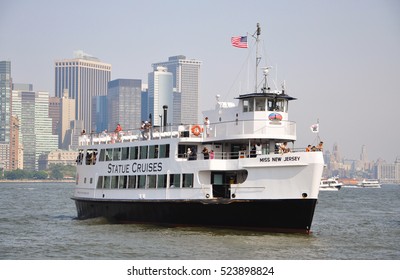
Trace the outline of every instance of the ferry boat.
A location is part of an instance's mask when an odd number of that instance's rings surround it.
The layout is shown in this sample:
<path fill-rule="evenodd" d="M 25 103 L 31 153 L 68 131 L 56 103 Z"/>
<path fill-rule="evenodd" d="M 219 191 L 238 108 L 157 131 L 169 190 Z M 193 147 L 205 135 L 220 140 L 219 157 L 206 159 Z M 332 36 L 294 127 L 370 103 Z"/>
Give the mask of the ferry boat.
<path fill-rule="evenodd" d="M 320 191 L 336 191 L 340 190 L 343 185 L 343 183 L 339 182 L 338 179 L 339 178 L 333 177 L 326 179 L 321 179 L 320 185 L 319 187 Z"/>
<path fill-rule="evenodd" d="M 264 79 L 261 91 L 238 95 L 237 103 L 220 101 L 218 96 L 214 109 L 203 112 L 208 121 L 204 124 L 166 125 L 164 116 L 164 126 L 147 131 L 125 131 L 118 134 L 96 134 L 82 140 L 77 161 L 76 187 L 72 198 L 76 205 L 78 219 L 101 217 L 120 223 L 146 223 L 171 226 L 200 226 L 245 229 L 272 232 L 298 232 L 309 233 L 318 198 L 320 181 L 324 166 L 322 152 L 307 152 L 293 148 L 280 152 L 278 147 L 280 143 L 296 141 L 296 123 L 288 119 L 288 103 L 296 99 L 286 94 L 285 90 L 271 90 L 267 83 L 268 69 L 264 69 Z M 260 32 L 257 26 L 257 43 Z"/>
<path fill-rule="evenodd" d="M 371 188 L 381 188 L 381 185 L 378 180 L 374 179 L 364 179 L 358 184 L 360 187 Z"/>

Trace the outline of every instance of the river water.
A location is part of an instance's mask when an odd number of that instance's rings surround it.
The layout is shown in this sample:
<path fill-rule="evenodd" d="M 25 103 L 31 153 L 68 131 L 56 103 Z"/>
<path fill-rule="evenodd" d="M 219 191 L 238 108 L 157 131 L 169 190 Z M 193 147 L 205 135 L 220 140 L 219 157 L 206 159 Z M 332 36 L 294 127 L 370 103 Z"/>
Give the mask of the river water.
<path fill-rule="evenodd" d="M 386 184 L 379 189 L 343 188 L 337 192 L 321 192 L 310 234 L 276 234 L 205 228 L 172 228 L 148 225 L 110 224 L 103 219 L 77 220 L 74 202 L 71 198 L 75 183 L 4 183 L 0 184 L 0 259 L 7 260 L 157 260 L 165 259 L 170 260 L 245 260 L 400 260 L 400 186 Z"/>

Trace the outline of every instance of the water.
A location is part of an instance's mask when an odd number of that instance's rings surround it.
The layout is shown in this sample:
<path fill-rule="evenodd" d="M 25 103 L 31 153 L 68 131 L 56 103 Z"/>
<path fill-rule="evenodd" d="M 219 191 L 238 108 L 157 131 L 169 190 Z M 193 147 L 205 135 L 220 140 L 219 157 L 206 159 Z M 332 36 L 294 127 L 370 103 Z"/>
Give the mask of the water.
<path fill-rule="evenodd" d="M 189 259 L 203 260 L 212 259 L 238 259 L 313 260 L 317 259 L 338 260 L 400 260 L 400 186 L 385 185 L 380 189 L 343 188 L 337 192 L 321 192 L 312 227 L 312 234 L 274 234 L 206 228 L 172 228 L 146 225 L 110 224 L 102 219 L 94 219 L 82 221 L 75 219 L 76 213 L 74 202 L 70 198 L 73 192 L 74 184 L 64 183 L 0 183 L 0 259 L 9 260 L 29 260 L 33 259 L 56 260 L 60 259 L 65 260 L 78 259 L 93 260 L 108 259 L 153 260 L 166 259 L 170 260 Z"/>

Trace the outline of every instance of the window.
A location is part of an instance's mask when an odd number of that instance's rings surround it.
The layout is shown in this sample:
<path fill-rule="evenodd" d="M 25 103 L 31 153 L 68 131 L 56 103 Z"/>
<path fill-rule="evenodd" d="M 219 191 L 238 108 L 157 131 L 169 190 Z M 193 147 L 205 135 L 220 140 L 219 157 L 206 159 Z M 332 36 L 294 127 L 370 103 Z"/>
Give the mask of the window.
<path fill-rule="evenodd" d="M 129 147 L 123 147 L 122 150 L 122 154 L 121 159 L 123 160 L 127 160 L 129 157 Z"/>
<path fill-rule="evenodd" d="M 139 175 L 138 178 L 138 188 L 145 188 L 146 186 L 146 175 Z"/>
<path fill-rule="evenodd" d="M 106 152 L 105 157 L 106 161 L 111 161 L 112 159 L 113 149 L 111 148 L 107 149 L 106 148 Z"/>
<path fill-rule="evenodd" d="M 249 98 L 249 102 L 248 106 L 249 104 L 248 109 L 249 107 L 248 111 L 250 112 L 254 111 L 254 100 L 252 97 L 250 100 Z"/>
<path fill-rule="evenodd" d="M 128 188 L 136 188 L 136 186 L 137 176 L 135 175 L 131 176 L 129 176 L 129 181 Z"/>
<path fill-rule="evenodd" d="M 169 158 L 170 149 L 170 145 L 168 144 L 164 145 L 160 145 L 159 154 L 159 158 Z"/>
<path fill-rule="evenodd" d="M 103 188 L 103 178 L 105 177 L 102 176 L 100 176 L 98 177 L 97 186 L 96 185 L 97 189 L 99 189 Z"/>
<path fill-rule="evenodd" d="M 265 98 L 257 98 L 255 99 L 256 105 L 256 111 L 265 111 Z"/>
<path fill-rule="evenodd" d="M 130 157 L 131 161 L 133 159 L 138 159 L 138 147 L 136 146 L 132 147 L 130 149 Z"/>
<path fill-rule="evenodd" d="M 157 175 L 148 175 L 148 187 L 151 188 L 156 188 L 156 183 Z"/>
<path fill-rule="evenodd" d="M 104 184 L 103 188 L 111 189 L 109 188 L 111 188 L 110 183 L 111 185 L 111 177 L 109 176 L 104 176 Z"/>
<path fill-rule="evenodd" d="M 119 184 L 118 188 L 121 189 L 126 189 L 127 187 L 127 178 L 129 177 L 125 176 L 120 176 L 119 180 Z"/>
<path fill-rule="evenodd" d="M 147 159 L 148 146 L 141 146 L 140 151 L 140 159 Z"/>
<path fill-rule="evenodd" d="M 99 161 L 105 161 L 106 159 L 105 158 L 105 154 L 106 154 L 104 149 L 102 149 L 101 148 L 100 153 Z"/>
<path fill-rule="evenodd" d="M 249 101 L 247 100 L 243 100 L 243 112 L 248 112 L 249 110 Z"/>
<path fill-rule="evenodd" d="M 169 187 L 172 188 L 180 188 L 180 174 L 170 174 L 170 178 Z"/>
<path fill-rule="evenodd" d="M 158 188 L 166 188 L 167 180 L 167 175 L 165 174 L 160 174 L 162 175 L 158 175 L 157 189 Z"/>
<path fill-rule="evenodd" d="M 186 188 L 192 188 L 193 186 L 193 174 L 183 174 L 183 187 Z"/>
<path fill-rule="evenodd" d="M 119 176 L 112 176 L 111 179 L 111 188 L 115 189 L 118 188 L 118 182 Z"/>
<path fill-rule="evenodd" d="M 121 158 L 121 153 L 122 149 L 120 148 L 114 148 L 113 155 L 113 160 L 120 160 Z"/>
<path fill-rule="evenodd" d="M 151 145 L 153 146 L 149 146 L 149 158 L 153 159 L 154 158 L 158 158 L 158 154 L 159 150 L 158 149 L 158 145 Z"/>

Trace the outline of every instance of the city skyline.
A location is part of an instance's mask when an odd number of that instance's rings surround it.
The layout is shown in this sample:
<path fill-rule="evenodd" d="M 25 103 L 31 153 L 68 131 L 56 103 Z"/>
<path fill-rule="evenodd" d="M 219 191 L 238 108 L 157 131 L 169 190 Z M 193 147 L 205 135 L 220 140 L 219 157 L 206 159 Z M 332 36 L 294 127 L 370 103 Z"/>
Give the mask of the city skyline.
<path fill-rule="evenodd" d="M 265 49 L 262 53 L 263 61 L 267 58 L 267 65 L 273 66 L 272 76 L 278 86 L 284 79 L 288 94 L 299 99 L 290 104 L 289 119 L 296 121 L 298 138 L 295 147 L 302 147 L 315 141 L 316 135 L 311 133 L 309 127 L 316 122 L 320 122 L 320 136 L 329 151 L 336 142 L 340 146 L 342 157 L 358 159 L 363 145 L 367 147 L 368 159 L 374 161 L 381 157 L 391 164 L 400 153 L 400 148 L 395 145 L 400 139 L 400 132 L 396 129 L 400 116 L 397 106 L 400 100 L 396 83 L 398 69 L 400 65 L 400 17 L 400 3 L 396 1 L 306 1 L 251 1 L 244 3 L 237 1 L 209 1 L 182 3 L 175 1 L 164 2 L 118 1 L 119 5 L 111 6 L 103 1 L 68 2 L 56 1 L 3 1 L 0 5 L 0 32 L 3 38 L 0 47 L 0 60 L 11 60 L 13 83 L 33 83 L 35 91 L 48 91 L 54 97 L 54 61 L 72 56 L 73 51 L 81 49 L 112 65 L 112 79 L 141 79 L 145 84 L 152 64 L 174 55 L 185 54 L 188 58 L 202 61 L 200 81 L 199 104 L 200 111 L 212 108 L 215 96 L 220 93 L 222 101 L 232 101 L 242 90 L 252 89 L 247 67 L 242 65 L 253 52 L 251 35 L 255 30 L 256 23 L 260 22 Z M 249 35 L 249 49 L 237 49 L 230 46 L 230 36 Z M 75 19 L 65 22 L 59 17 L 59 10 Z"/>

